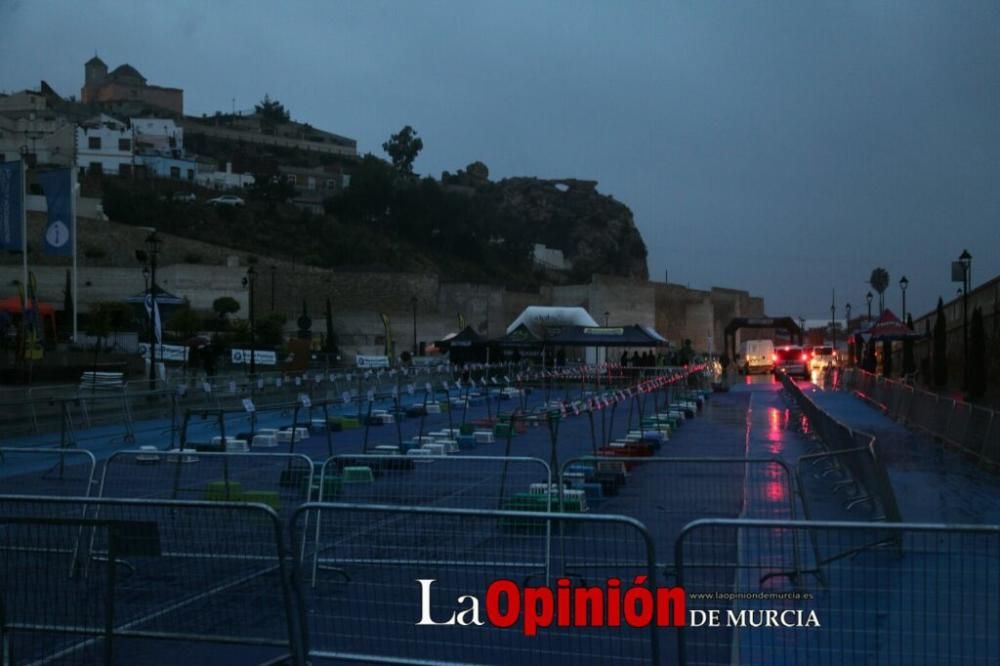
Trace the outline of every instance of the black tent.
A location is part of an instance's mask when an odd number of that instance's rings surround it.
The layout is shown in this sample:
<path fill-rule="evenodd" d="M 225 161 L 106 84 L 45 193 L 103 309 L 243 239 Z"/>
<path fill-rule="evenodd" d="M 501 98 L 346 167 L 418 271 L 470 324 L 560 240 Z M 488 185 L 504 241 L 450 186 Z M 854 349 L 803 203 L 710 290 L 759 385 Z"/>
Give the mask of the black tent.
<path fill-rule="evenodd" d="M 487 352 L 487 343 L 484 337 L 480 335 L 470 326 L 466 326 L 463 330 L 456 334 L 436 342 L 435 345 L 444 352 L 448 353 L 452 363 L 458 364 L 470 362 L 475 363 L 486 362 Z"/>
<path fill-rule="evenodd" d="M 160 306 L 169 305 L 183 305 L 186 301 L 185 299 L 177 296 L 167 291 L 158 285 L 154 285 L 153 290 L 157 304 Z M 147 296 L 148 290 L 144 291 L 127 298 L 126 303 L 133 304 L 143 305 Z"/>

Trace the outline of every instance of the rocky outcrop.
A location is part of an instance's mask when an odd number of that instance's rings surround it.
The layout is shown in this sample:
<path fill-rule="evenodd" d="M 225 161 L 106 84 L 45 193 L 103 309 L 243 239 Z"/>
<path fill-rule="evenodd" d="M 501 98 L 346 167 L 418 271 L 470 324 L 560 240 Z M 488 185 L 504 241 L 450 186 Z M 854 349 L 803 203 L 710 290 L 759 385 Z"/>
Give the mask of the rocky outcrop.
<path fill-rule="evenodd" d="M 609 196 L 597 192 L 597 181 L 572 179 L 549 180 L 521 177 L 492 182 L 488 180 L 489 171 L 487 165 L 477 161 L 454 174 L 442 173 L 442 183 L 450 192 L 458 192 L 477 199 L 487 209 L 495 211 L 497 219 L 503 220 L 503 232 L 508 238 L 516 234 L 519 239 L 560 250 L 572 266 L 567 276 L 579 280 L 585 280 L 595 273 L 642 279 L 648 279 L 647 250 L 628 207 Z"/>
<path fill-rule="evenodd" d="M 501 217 L 510 220 L 519 233 L 550 248 L 561 250 L 571 266 L 570 277 L 581 281 L 596 273 L 642 279 L 648 279 L 646 246 L 636 226 L 629 208 L 611 197 L 597 192 L 597 181 L 569 179 L 547 180 L 532 178 L 508 178 L 493 184 L 491 194 L 496 200 Z"/>

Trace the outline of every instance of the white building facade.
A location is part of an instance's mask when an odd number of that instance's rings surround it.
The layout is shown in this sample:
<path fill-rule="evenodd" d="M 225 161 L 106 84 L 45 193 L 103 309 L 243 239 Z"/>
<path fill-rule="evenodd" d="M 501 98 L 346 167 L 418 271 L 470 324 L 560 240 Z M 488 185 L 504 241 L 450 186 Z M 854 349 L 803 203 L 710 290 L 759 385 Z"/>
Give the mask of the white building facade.
<path fill-rule="evenodd" d="M 132 132 L 126 124 L 102 113 L 101 115 L 82 124 L 76 129 L 76 164 L 78 171 L 82 173 L 130 176 L 135 170 L 137 163 Z"/>

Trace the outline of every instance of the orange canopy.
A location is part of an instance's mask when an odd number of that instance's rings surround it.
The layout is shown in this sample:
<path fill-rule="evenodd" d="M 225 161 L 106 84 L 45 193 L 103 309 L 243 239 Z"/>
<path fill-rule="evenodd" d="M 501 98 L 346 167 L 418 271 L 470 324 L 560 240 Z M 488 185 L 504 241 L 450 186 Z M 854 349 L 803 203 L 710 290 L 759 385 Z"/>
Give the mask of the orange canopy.
<path fill-rule="evenodd" d="M 0 312 L 4 312 L 20 314 L 22 310 L 20 299 L 17 295 L 14 295 L 0 301 Z M 52 305 L 42 302 L 38 302 L 38 308 L 39 314 L 43 316 L 54 316 L 54 309 Z"/>

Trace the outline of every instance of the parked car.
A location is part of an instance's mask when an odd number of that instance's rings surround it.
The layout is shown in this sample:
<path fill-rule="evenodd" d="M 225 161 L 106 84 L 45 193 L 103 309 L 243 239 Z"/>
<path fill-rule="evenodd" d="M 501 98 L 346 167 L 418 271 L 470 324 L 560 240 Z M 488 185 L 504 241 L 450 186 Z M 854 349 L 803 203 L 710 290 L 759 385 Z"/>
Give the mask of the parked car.
<path fill-rule="evenodd" d="M 186 203 L 193 203 L 197 201 L 197 197 L 194 193 L 188 192 L 175 192 L 172 196 L 173 201 L 177 202 Z"/>
<path fill-rule="evenodd" d="M 774 360 L 774 373 L 783 372 L 791 376 L 796 376 L 810 378 L 808 353 L 802 347 L 793 345 L 776 347 L 773 358 Z"/>
<path fill-rule="evenodd" d="M 206 203 L 213 206 L 229 206 L 240 207 L 245 205 L 245 201 L 241 197 L 234 195 L 224 195 L 208 200 Z"/>

